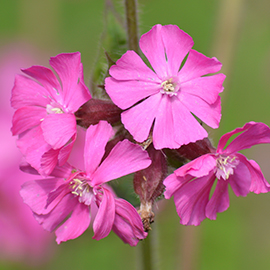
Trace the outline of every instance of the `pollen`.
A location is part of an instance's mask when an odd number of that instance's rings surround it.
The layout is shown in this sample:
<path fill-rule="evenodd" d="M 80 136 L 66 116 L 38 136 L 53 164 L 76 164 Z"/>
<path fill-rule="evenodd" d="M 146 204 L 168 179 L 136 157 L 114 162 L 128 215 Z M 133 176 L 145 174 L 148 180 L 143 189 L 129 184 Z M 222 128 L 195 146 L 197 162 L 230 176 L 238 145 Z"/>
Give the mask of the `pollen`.
<path fill-rule="evenodd" d="M 70 185 L 71 193 L 78 197 L 78 201 L 87 205 L 90 205 L 92 200 L 93 194 L 92 188 L 89 185 L 86 180 L 74 179 L 68 184 Z"/>
<path fill-rule="evenodd" d="M 162 88 L 160 92 L 164 94 L 166 94 L 170 96 L 174 96 L 178 94 L 177 93 L 179 89 L 179 85 L 178 80 L 173 78 L 170 78 L 166 80 L 161 83 L 161 88 Z"/>
<path fill-rule="evenodd" d="M 217 166 L 216 172 L 216 176 L 218 179 L 222 178 L 225 180 L 227 180 L 230 176 L 234 174 L 234 170 L 237 166 L 239 163 L 238 157 L 230 155 L 228 156 L 219 155 L 216 161 L 216 168 Z"/>

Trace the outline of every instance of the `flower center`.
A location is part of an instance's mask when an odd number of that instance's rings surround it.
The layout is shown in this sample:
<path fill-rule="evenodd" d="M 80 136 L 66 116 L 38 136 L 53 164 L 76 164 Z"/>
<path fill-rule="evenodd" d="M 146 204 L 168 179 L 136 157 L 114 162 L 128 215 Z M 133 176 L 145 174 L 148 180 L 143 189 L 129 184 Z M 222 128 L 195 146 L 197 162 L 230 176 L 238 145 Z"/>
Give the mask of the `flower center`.
<path fill-rule="evenodd" d="M 56 103 L 52 103 L 54 104 L 47 104 L 46 109 L 47 113 L 50 114 L 60 114 L 64 113 L 63 109 Z"/>
<path fill-rule="evenodd" d="M 177 93 L 180 87 L 179 88 L 179 83 L 177 79 L 173 78 L 170 78 L 166 80 L 161 83 L 161 86 L 162 88 L 160 92 L 163 94 L 168 94 L 166 95 L 172 96 L 177 95 Z"/>
<path fill-rule="evenodd" d="M 93 197 L 93 193 L 92 189 L 88 183 L 85 180 L 73 179 L 72 180 L 69 184 L 70 184 L 71 193 L 78 197 L 78 199 L 80 203 L 84 203 L 86 205 L 90 205 Z"/>
<path fill-rule="evenodd" d="M 226 180 L 231 176 L 229 175 L 233 175 L 234 171 L 234 170 L 239 163 L 239 161 L 237 157 L 232 155 L 228 156 L 220 155 L 219 156 L 216 161 L 216 165 L 217 167 L 216 172 L 216 176 L 218 179 L 222 178 L 225 180 Z"/>

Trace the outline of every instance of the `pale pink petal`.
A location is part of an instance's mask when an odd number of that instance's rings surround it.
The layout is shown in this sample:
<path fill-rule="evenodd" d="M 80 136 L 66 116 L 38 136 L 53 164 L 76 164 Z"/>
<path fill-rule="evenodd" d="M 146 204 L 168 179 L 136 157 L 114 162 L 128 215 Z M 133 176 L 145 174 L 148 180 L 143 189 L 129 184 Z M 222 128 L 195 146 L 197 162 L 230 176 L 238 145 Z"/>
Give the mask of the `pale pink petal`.
<path fill-rule="evenodd" d="M 159 105 L 161 100 L 161 94 L 158 94 L 151 96 L 139 104 L 126 111 L 124 111 L 121 115 L 122 122 L 127 130 L 128 130 L 136 141 L 141 142 L 147 139 L 152 125 L 155 117 L 159 109 Z"/>
<path fill-rule="evenodd" d="M 162 36 L 162 25 L 158 24 L 157 24 L 148 32 L 142 35 L 140 40 L 139 43 L 141 49 L 144 54 L 157 74 L 157 75 L 161 80 L 173 74 L 168 74 L 168 63 L 165 54 L 165 50 L 163 41 Z"/>
<path fill-rule="evenodd" d="M 134 207 L 129 203 L 126 201 L 122 199 L 117 199 L 116 197 L 115 202 L 115 208 L 116 206 L 115 213 L 116 211 L 113 227 L 113 231 L 121 238 L 124 243 L 127 243 L 132 246 L 136 246 L 139 241 L 140 240 L 144 239 L 147 235 L 147 234 L 144 230 L 142 222 L 140 217 L 138 213 Z"/>
<path fill-rule="evenodd" d="M 41 121 L 46 115 L 47 114 L 45 109 L 41 107 L 33 106 L 26 106 L 16 110 L 13 116 L 13 120 L 12 121 L 13 125 L 11 129 L 13 135 L 17 135 L 31 128 L 40 124 L 41 124 Z"/>
<path fill-rule="evenodd" d="M 176 207 L 177 212 L 180 218 L 180 223 L 184 225 L 194 225 L 196 226 L 200 224 L 202 220 L 206 219 L 205 213 L 205 209 L 209 200 L 209 195 L 213 184 L 215 179 L 215 176 L 212 170 L 207 176 L 196 178 L 192 181 L 184 185 L 174 193 L 174 200 Z"/>
<path fill-rule="evenodd" d="M 110 74 L 114 79 L 123 81 L 127 80 L 136 81 L 140 80 L 140 81 L 152 83 L 158 83 L 161 81 L 160 80 L 157 76 L 143 61 L 134 51 L 127 51 L 118 61 L 117 59 L 116 65 L 114 65 L 110 68 L 109 72 Z M 107 92 L 107 87 L 106 90 Z"/>
<path fill-rule="evenodd" d="M 221 179 L 217 181 L 217 186 L 216 184 L 215 190 L 211 198 L 206 207 L 205 212 L 206 217 L 212 220 L 215 220 L 217 216 L 217 213 L 222 212 L 228 209 L 229 205 L 229 203 L 228 182 L 225 180 Z"/>
<path fill-rule="evenodd" d="M 63 222 L 73 210 L 78 203 L 79 205 L 78 199 L 72 194 L 67 194 L 67 195 L 62 198 L 62 199 L 56 207 L 49 213 L 45 215 L 39 215 L 34 213 L 34 215 L 39 224 L 46 230 L 51 232 L 57 228 L 57 227 L 63 223 Z"/>
<path fill-rule="evenodd" d="M 171 75 L 177 75 L 178 72 L 180 68 L 180 66 L 183 60 L 194 44 L 192 39 L 188 34 L 183 31 L 176 25 L 164 25 L 166 26 L 162 26 L 161 32 L 163 44 L 164 44 L 164 49 L 166 56 L 168 64 L 168 73 Z"/>
<path fill-rule="evenodd" d="M 252 146 L 257 144 L 270 143 L 270 131 L 269 127 L 265 124 L 264 123 L 248 122 L 241 128 L 237 128 L 234 130 L 222 136 L 220 140 L 217 148 L 217 152 L 223 152 L 227 154 L 234 153 L 244 149 L 250 148 Z M 230 137 L 241 132 L 243 132 L 237 136 L 228 146 L 225 150 L 222 150 L 225 146 Z"/>
<path fill-rule="evenodd" d="M 48 98 L 49 96 L 55 100 L 59 100 L 57 94 L 61 94 L 62 96 L 62 88 L 53 72 L 48 68 L 41 66 L 33 66 L 31 67 L 26 69 L 22 69 L 23 72 L 28 75 L 35 79 L 42 84 L 49 94 Z"/>
<path fill-rule="evenodd" d="M 253 160 L 247 160 L 247 158 L 241 154 L 238 153 L 237 156 L 241 161 L 242 163 L 246 165 L 246 166 L 249 170 L 251 177 L 251 183 L 249 189 L 250 192 L 253 192 L 257 194 L 262 193 L 266 193 L 270 191 L 270 186 L 269 184 L 264 177 L 262 172 L 258 164 Z"/>
<path fill-rule="evenodd" d="M 56 241 L 59 245 L 62 242 L 79 237 L 89 226 L 90 222 L 90 211 L 89 207 L 84 204 L 80 203 L 79 203 L 75 205 L 71 215 L 55 232 L 56 237 Z"/>
<path fill-rule="evenodd" d="M 212 73 L 218 72 L 221 68 L 222 65 L 215 57 L 211 58 L 207 57 L 204 55 L 196 51 L 191 49 L 184 65 L 180 70 L 178 74 L 181 83 L 188 81 L 207 74 Z"/>
<path fill-rule="evenodd" d="M 98 185 L 134 172 L 143 169 L 147 167 L 151 164 L 151 160 L 148 155 L 147 151 L 142 150 L 141 146 L 136 145 L 125 139 L 124 141 L 120 141 L 111 151 L 105 160 L 101 164 L 97 169 L 93 176 L 92 185 Z"/>
<path fill-rule="evenodd" d="M 43 87 L 39 84 L 31 79 L 21 75 L 18 75 L 15 77 L 15 81 L 13 89 L 12 88 L 11 106 L 16 109 L 26 106 L 40 106 L 46 108 L 46 105 L 50 103 L 51 99 L 49 97 L 50 93 Z"/>
<path fill-rule="evenodd" d="M 188 174 L 194 177 L 199 177 L 208 175 L 211 171 L 215 169 L 216 165 L 216 160 L 213 155 L 209 154 L 207 154 L 199 157 L 189 162 L 183 166 L 174 171 L 175 175 L 180 177 L 184 177 Z"/>
<path fill-rule="evenodd" d="M 107 236 L 110 232 L 112 228 L 114 222 L 115 216 L 115 200 L 113 195 L 110 191 L 105 188 L 102 188 L 103 194 L 101 203 L 100 203 L 98 211 L 93 224 L 93 228 L 94 234 L 93 239 L 99 240 Z"/>
<path fill-rule="evenodd" d="M 87 129 L 85 142 L 84 155 L 85 168 L 87 175 L 91 178 L 100 163 L 105 152 L 105 147 L 108 141 L 113 135 L 113 130 L 111 126 L 108 122 L 104 121 L 100 121 L 97 125 L 92 125 Z"/>
<path fill-rule="evenodd" d="M 50 144 L 53 149 L 57 149 L 65 145 L 71 138 L 76 132 L 76 119 L 74 115 L 72 114 L 51 114 L 46 116 L 44 120 L 42 122 L 41 127 L 43 131 L 43 135 L 45 140 L 48 144 Z"/>
<path fill-rule="evenodd" d="M 183 95 L 187 94 L 197 96 L 204 100 L 205 101 L 210 104 L 214 103 L 217 99 L 219 94 L 223 91 L 223 87 L 222 85 L 224 80 L 226 76 L 223 74 L 217 74 L 212 76 L 198 77 L 192 80 L 187 81 L 183 83 L 181 83 L 180 89 L 180 93 L 184 94 Z"/>
<path fill-rule="evenodd" d="M 245 158 L 243 156 L 241 157 L 240 156 L 240 154 L 237 154 L 237 157 L 241 159 L 238 165 L 237 166 L 234 170 L 234 173 L 231 175 L 230 176 L 228 180 L 227 180 L 231 186 L 236 196 L 246 196 L 249 192 L 250 187 L 251 183 L 251 175 L 249 170 L 247 166 L 242 162 L 241 161 L 241 160 Z"/>
<path fill-rule="evenodd" d="M 20 189 L 20 194 L 23 199 L 24 203 L 28 205 L 31 209 L 31 210 L 37 214 L 45 214 L 49 212 L 46 209 L 48 196 L 50 192 L 56 189 L 60 186 L 64 184 L 64 183 L 63 179 L 51 178 L 46 179 L 38 180 L 26 182 L 22 185 L 21 191 Z M 48 210 L 51 211 L 51 208 Z"/>
<path fill-rule="evenodd" d="M 151 95 L 155 94 L 159 92 L 161 88 L 161 82 L 146 82 L 142 80 L 138 80 L 118 81 L 113 78 L 109 77 L 105 79 L 105 88 L 108 94 L 112 100 L 116 105 L 122 109 L 126 109 L 141 100 Z"/>
<path fill-rule="evenodd" d="M 212 104 L 209 104 L 199 97 L 192 95 L 186 94 L 182 96 L 181 95 L 181 100 L 185 107 L 202 121 L 212 128 L 218 128 L 221 117 L 221 100 L 219 96 L 218 96 L 216 101 Z"/>

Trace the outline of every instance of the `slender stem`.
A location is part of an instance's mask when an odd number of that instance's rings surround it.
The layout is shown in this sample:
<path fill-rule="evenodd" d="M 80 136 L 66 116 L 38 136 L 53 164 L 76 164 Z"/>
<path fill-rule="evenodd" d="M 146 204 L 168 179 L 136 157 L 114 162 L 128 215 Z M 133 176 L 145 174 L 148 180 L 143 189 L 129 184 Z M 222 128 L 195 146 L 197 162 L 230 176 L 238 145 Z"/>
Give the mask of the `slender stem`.
<path fill-rule="evenodd" d="M 126 21 L 127 26 L 128 42 L 128 47 L 129 49 L 134 51 L 139 54 L 138 35 L 138 29 L 137 10 L 137 0 L 125 0 Z"/>
<path fill-rule="evenodd" d="M 142 270 L 153 270 L 153 263 L 152 252 L 153 254 L 152 247 L 152 232 L 150 231 L 149 230 L 147 238 L 142 241 L 141 245 L 141 249 L 142 255 L 141 253 L 142 265 Z"/>

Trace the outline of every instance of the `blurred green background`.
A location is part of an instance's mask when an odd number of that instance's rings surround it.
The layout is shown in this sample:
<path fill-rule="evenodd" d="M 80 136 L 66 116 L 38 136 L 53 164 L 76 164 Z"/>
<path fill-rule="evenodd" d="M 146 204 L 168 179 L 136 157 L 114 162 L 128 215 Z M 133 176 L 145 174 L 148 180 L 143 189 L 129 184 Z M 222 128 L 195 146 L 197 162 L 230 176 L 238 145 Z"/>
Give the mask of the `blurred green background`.
<path fill-rule="evenodd" d="M 176 24 L 195 39 L 194 49 L 210 57 L 215 56 L 223 63 L 222 72 L 227 75 L 224 92 L 222 96 L 222 118 L 219 130 L 209 130 L 209 134 L 216 144 L 221 135 L 249 121 L 259 121 L 270 125 L 270 0 L 193 0 L 187 1 L 165 0 L 139 0 L 140 33 L 146 33 L 154 24 Z M 249 194 L 245 199 L 231 194 L 229 210 L 219 214 L 216 221 L 205 220 L 199 227 L 185 227 L 180 224 L 172 199 L 160 205 L 152 232 L 155 239 L 155 269 L 200 269 L 204 270 L 241 269 L 270 269 L 270 194 Z M 104 23 L 107 12 L 114 12 L 107 1 L 87 0 L 15 0 L 5 1 L 1 0 L 0 33 L 0 52 L 2 56 L 11 47 L 28 51 L 38 60 L 31 64 L 48 65 L 49 57 L 64 52 L 81 51 L 85 74 L 85 83 L 90 85 L 91 73 L 106 47 L 101 46 L 103 40 L 102 35 L 110 27 Z M 38 265 L 33 266 L 4 259 L 0 262 L 0 269 L 132 269 L 139 269 L 140 244 L 135 248 L 123 244 L 119 238 L 112 233 L 101 241 L 91 240 L 93 233 L 89 230 L 77 239 L 63 243 L 59 246 L 53 241 L 50 255 Z M 263 145 L 244 152 L 248 158 L 257 160 L 266 178 L 270 183 L 270 147 Z M 113 1 L 117 12 L 122 10 L 123 1 Z"/>

